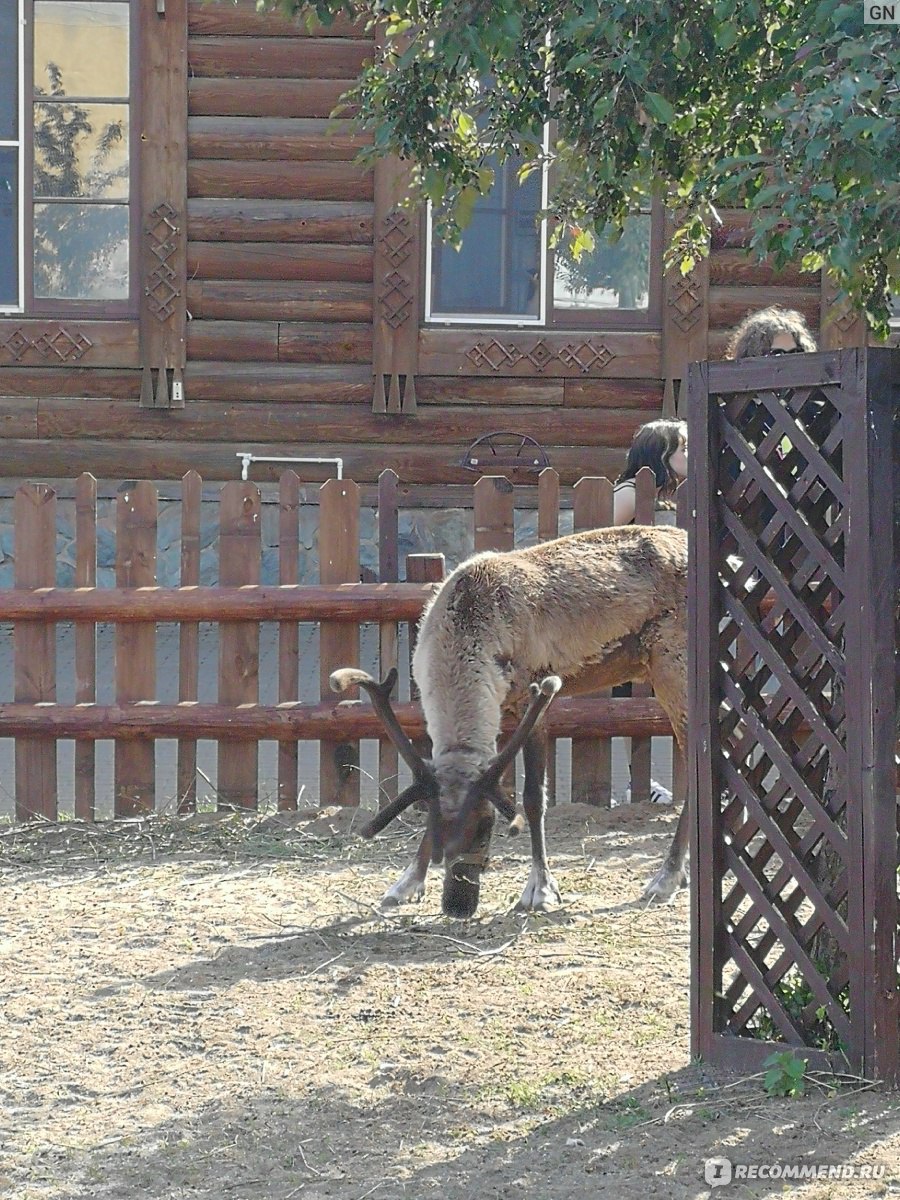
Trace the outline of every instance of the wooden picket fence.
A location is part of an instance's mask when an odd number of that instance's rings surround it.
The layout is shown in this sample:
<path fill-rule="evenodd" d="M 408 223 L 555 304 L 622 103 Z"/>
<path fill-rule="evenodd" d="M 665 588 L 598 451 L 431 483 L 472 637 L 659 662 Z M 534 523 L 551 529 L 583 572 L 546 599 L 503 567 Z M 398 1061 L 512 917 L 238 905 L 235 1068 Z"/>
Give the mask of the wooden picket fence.
<path fill-rule="evenodd" d="M 218 501 L 218 585 L 200 586 L 201 477 L 192 471 L 182 480 L 180 587 L 157 586 L 157 490 L 147 481 L 123 487 L 116 500 L 115 587 L 97 587 L 97 483 L 89 474 L 76 481 L 75 586 L 56 587 L 57 497 L 48 485 L 26 484 L 14 495 L 15 587 L 0 591 L 0 614 L 13 624 L 13 697 L 0 697 L 0 736 L 15 739 L 15 816 L 17 820 L 59 817 L 58 744 L 74 740 L 74 816 L 92 821 L 98 811 L 96 749 L 99 740 L 114 742 L 113 814 L 121 817 L 147 814 L 157 806 L 155 740 L 174 739 L 177 744 L 177 812 L 191 812 L 197 805 L 197 744 L 203 738 L 217 742 L 217 807 L 250 811 L 258 806 L 259 742 L 277 741 L 277 806 L 294 809 L 298 795 L 298 742 L 318 742 L 318 802 L 359 804 L 359 740 L 378 739 L 378 795 L 386 801 L 398 790 L 398 758 L 367 701 L 340 701 L 329 691 L 328 676 L 335 667 L 359 664 L 361 627 L 378 626 L 377 672 L 397 666 L 401 646 L 413 646 L 416 621 L 444 567 L 442 555 L 409 555 L 401 582 L 397 527 L 402 489 L 394 472 L 384 472 L 378 486 L 379 580 L 360 582 L 360 489 L 351 480 L 329 480 L 319 491 L 319 584 L 298 585 L 301 482 L 290 470 L 279 479 L 278 585 L 261 586 L 261 495 L 254 483 L 235 481 L 222 486 Z M 547 726 L 554 737 L 572 738 L 571 799 L 609 805 L 611 796 L 611 737 L 631 737 L 632 800 L 650 793 L 650 737 L 672 735 L 666 716 L 646 688 L 634 686 L 630 696 L 560 699 L 550 708 Z M 473 484 L 471 499 L 475 550 L 514 548 L 517 488 L 501 477 L 483 477 Z M 612 487 L 607 479 L 585 478 L 571 490 L 575 531 L 612 523 Z M 156 636 L 160 621 L 178 625 L 178 700 L 163 702 L 157 677 Z M 559 476 L 548 468 L 537 482 L 537 539 L 557 537 L 561 512 Z M 217 700 L 212 704 L 199 700 L 201 622 L 218 628 Z M 277 623 L 277 702 L 260 703 L 260 625 Z M 56 630 L 60 621 L 74 624 L 74 703 L 59 703 Z M 114 626 L 114 701 L 100 704 L 98 670 L 98 626 Z M 409 692 L 396 704 L 400 721 L 414 739 L 426 736 L 420 709 Z M 656 499 L 652 474 L 638 480 L 637 520 L 652 524 Z M 318 627 L 318 662 L 301 654 L 300 622 Z M 319 702 L 301 703 L 301 673 L 318 670 Z M 406 507 L 415 508 L 415 497 L 405 489 Z"/>

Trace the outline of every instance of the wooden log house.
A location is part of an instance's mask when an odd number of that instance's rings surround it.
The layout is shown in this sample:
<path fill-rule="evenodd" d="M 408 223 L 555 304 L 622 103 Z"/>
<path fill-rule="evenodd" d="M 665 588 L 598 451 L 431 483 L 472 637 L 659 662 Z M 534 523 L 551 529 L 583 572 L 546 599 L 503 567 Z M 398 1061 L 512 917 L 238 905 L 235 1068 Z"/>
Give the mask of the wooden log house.
<path fill-rule="evenodd" d="M 509 180 L 485 208 L 465 259 L 429 240 L 429 215 L 399 207 L 404 173 L 388 160 L 367 171 L 353 160 L 363 140 L 350 115 L 332 120 L 331 112 L 374 48 L 373 37 L 342 22 L 313 33 L 279 16 L 256 14 L 254 0 L 132 0 L 0 0 L 0 405 L 6 478 L 177 478 L 193 467 L 207 480 L 235 478 L 239 454 L 341 457 L 345 476 L 370 484 L 389 466 L 407 483 L 470 482 L 461 460 L 473 441 L 506 430 L 528 468 L 533 439 L 569 485 L 586 473 L 616 476 L 636 426 L 676 407 L 689 360 L 720 356 L 728 329 L 747 312 L 777 301 L 802 311 L 830 349 L 865 339 L 862 322 L 841 314 L 826 323 L 833 296 L 817 276 L 757 264 L 746 254 L 747 218 L 726 213 L 707 261 L 687 278 L 662 273 L 663 213 L 644 216 L 640 286 L 627 288 L 608 272 L 585 293 L 561 292 L 546 237 Z M 279 464 L 253 464 L 253 479 L 275 479 Z"/>

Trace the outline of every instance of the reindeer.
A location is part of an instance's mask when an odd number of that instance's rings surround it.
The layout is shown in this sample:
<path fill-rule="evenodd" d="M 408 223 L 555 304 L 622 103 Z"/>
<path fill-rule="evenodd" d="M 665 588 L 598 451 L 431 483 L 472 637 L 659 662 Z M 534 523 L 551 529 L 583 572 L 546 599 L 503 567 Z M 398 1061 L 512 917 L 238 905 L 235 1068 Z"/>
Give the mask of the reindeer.
<path fill-rule="evenodd" d="M 686 533 L 671 527 L 620 526 L 567 536 L 526 549 L 475 554 L 450 574 L 425 609 L 412 665 L 433 749 L 431 760 L 423 758 L 403 731 L 389 701 L 397 671 L 379 683 L 364 671 L 350 668 L 335 671 L 329 679 L 335 692 L 357 685 L 368 692 L 388 734 L 413 774 L 413 782 L 362 830 L 371 838 L 413 803 L 423 800 L 428 806 L 427 826 L 414 860 L 382 899 L 387 906 L 422 897 L 429 863 L 445 861 L 442 912 L 458 919 L 472 916 L 478 904 L 481 874 L 487 865 L 496 809 L 517 832 L 516 806 L 500 788 L 501 777 L 521 747 L 524 757 L 523 810 L 530 829 L 532 861 L 530 876 L 516 908 L 522 911 L 541 910 L 561 897 L 546 860 L 544 830 L 547 737 L 539 721 L 556 693 L 578 694 L 631 681 L 649 681 L 671 721 L 680 754 L 684 753 L 687 723 L 686 618 Z M 644 891 L 645 897 L 664 901 L 685 884 L 688 825 L 683 809 L 667 859 Z M 496 750 L 503 712 L 511 709 L 521 717 L 506 745 Z"/>

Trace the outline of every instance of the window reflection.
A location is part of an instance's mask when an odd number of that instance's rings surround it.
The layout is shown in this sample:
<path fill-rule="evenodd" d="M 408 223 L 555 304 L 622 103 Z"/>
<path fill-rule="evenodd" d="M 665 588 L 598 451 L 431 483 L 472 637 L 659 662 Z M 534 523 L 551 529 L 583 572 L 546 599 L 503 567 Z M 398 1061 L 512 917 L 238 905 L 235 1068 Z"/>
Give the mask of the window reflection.
<path fill-rule="evenodd" d="M 88 0 L 36 0 L 34 7 L 34 79 L 36 92 L 55 95 L 54 75 L 64 79 L 67 96 L 127 98 L 129 93 L 129 3 L 101 3 Z"/>
<path fill-rule="evenodd" d="M 647 309 L 649 299 L 650 247 L 651 219 L 649 214 L 642 214 L 628 219 L 621 239 L 611 244 L 602 235 L 598 236 L 594 250 L 576 261 L 568 243 L 561 243 L 555 252 L 554 303 L 556 308 L 571 311 L 606 309 L 614 308 L 634 310 Z"/>
<path fill-rule="evenodd" d="M 33 194 L 34 198 L 34 298 L 96 301 L 123 300 L 129 297 L 129 122 L 129 3 L 125 0 L 67 0 L 34 0 Z"/>
<path fill-rule="evenodd" d="M 19 243 L 18 216 L 18 150 L 14 147 L 0 147 L 0 304 L 8 307 L 19 305 L 18 247 Z"/>
<path fill-rule="evenodd" d="M 435 236 L 432 245 L 432 316 L 494 315 L 540 318 L 541 232 L 536 218 L 541 205 L 541 173 L 533 172 L 520 184 L 517 178 L 520 162 L 509 161 L 497 170 L 495 183 L 489 194 L 476 200 L 471 220 L 463 232 L 462 247 L 458 252 Z"/>
<path fill-rule="evenodd" d="M 10 140 L 14 141 L 18 139 L 18 89 L 19 41 L 18 2 L 0 3 L 0 140 Z"/>
<path fill-rule="evenodd" d="M 129 211 L 125 205 L 55 203 L 34 205 L 34 292 L 38 298 L 91 300 L 124 299 L 128 298 L 129 236 Z"/>
<path fill-rule="evenodd" d="M 34 192 L 36 197 L 57 197 L 128 198 L 129 182 L 128 110 L 126 105 L 55 103 L 49 104 L 36 103 L 34 107 Z"/>

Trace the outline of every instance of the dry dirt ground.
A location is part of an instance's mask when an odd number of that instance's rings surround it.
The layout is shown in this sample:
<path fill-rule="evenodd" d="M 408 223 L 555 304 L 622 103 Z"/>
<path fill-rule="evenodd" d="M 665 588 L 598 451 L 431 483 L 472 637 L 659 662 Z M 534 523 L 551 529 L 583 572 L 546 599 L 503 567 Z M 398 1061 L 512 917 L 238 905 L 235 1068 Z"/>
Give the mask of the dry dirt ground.
<path fill-rule="evenodd" d="M 739 1163 L 848 1163 L 885 1168 L 884 1178 L 798 1185 L 756 1181 L 715 1189 L 714 1196 L 900 1196 L 900 1097 L 852 1080 L 811 1079 L 805 1098 L 773 1098 L 759 1077 L 739 1079 L 712 1072 L 688 1057 L 688 906 L 684 894 L 665 909 L 647 909 L 635 900 L 673 830 L 671 811 L 642 806 L 605 813 L 569 805 L 550 813 L 548 838 L 565 905 L 553 915 L 522 917 L 509 912 L 527 877 L 527 842 L 499 839 L 477 919 L 461 924 L 440 917 L 438 878 L 419 907 L 382 916 L 376 902 L 412 852 L 415 829 L 396 826 L 373 846 L 355 837 L 346 811 L 287 821 L 205 817 L 92 829 L 71 824 L 0 833 L 0 1103 L 0 1195 L 11 1200 L 66 1200 L 85 1197 L 244 1200 L 426 1200 L 705 1197 L 704 1159 L 721 1154 Z"/>

